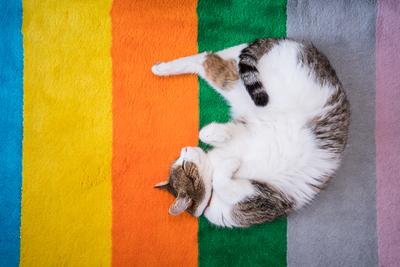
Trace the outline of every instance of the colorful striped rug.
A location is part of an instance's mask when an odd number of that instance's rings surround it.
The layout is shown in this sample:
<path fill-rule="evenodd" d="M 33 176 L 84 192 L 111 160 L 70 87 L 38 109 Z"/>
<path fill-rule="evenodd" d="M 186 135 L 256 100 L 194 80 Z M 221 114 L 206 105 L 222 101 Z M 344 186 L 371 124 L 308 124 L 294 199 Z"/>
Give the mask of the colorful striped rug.
<path fill-rule="evenodd" d="M 397 0 L 339 0 L 335 1 L 257 0 L 98 0 L 0 0 L 0 266 L 302 266 L 400 266 L 400 6 Z M 166 213 L 173 197 L 153 189 L 153 184 L 166 177 L 170 163 L 178 154 L 181 147 L 198 144 L 198 129 L 211 121 L 227 121 L 229 117 L 227 105 L 204 82 L 190 76 L 162 79 L 151 75 L 150 67 L 156 62 L 208 50 L 217 50 L 262 37 L 287 37 L 311 41 L 328 56 L 347 90 L 352 106 L 352 122 L 349 144 L 343 165 L 335 178 L 310 206 L 297 213 L 271 223 L 245 229 L 222 229 L 211 226 L 204 218 L 196 219 L 187 215 L 172 218 Z"/>

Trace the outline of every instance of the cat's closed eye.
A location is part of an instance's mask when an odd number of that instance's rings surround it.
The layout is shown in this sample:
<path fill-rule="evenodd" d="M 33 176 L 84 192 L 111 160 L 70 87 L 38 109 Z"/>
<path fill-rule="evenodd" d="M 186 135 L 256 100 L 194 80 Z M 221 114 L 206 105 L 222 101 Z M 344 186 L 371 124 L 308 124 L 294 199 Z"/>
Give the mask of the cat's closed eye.
<path fill-rule="evenodd" d="M 187 163 L 183 160 L 181 167 L 186 174 L 185 169 L 185 163 Z"/>

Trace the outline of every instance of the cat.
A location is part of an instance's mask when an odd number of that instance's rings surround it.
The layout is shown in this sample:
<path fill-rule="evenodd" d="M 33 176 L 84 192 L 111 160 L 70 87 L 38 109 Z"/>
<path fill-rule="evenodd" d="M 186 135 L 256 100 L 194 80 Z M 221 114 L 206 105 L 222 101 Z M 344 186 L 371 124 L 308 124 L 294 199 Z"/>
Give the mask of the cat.
<path fill-rule="evenodd" d="M 333 175 L 339 166 L 346 145 L 350 120 L 350 106 L 342 85 L 327 58 L 312 45 L 288 39 L 260 39 L 248 44 L 243 44 L 214 53 L 206 52 L 154 65 L 151 70 L 155 75 L 162 76 L 185 74 L 196 74 L 208 82 L 229 103 L 232 120 L 226 123 L 210 123 L 200 130 L 199 137 L 201 141 L 214 147 L 206 153 L 199 147 L 187 147 L 182 149 L 179 157 L 172 165 L 168 180 L 157 184 L 155 187 L 166 190 L 177 197 L 169 210 L 169 214 L 176 215 L 186 211 L 197 217 L 203 214 L 213 224 L 225 227 L 245 227 L 270 221 L 299 209 L 310 202 Z"/>

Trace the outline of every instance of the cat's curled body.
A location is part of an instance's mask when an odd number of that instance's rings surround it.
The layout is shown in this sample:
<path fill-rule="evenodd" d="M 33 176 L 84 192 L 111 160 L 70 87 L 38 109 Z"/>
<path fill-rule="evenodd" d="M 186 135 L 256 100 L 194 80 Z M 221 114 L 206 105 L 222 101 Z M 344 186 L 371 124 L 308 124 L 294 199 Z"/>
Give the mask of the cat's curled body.
<path fill-rule="evenodd" d="M 207 219 L 217 225 L 229 227 L 243 227 L 270 221 L 289 212 L 300 208 L 312 200 L 339 166 L 342 154 L 346 144 L 350 117 L 349 105 L 341 84 L 327 59 L 312 46 L 286 39 L 260 39 L 251 44 L 245 44 L 226 49 L 216 53 L 204 53 L 155 65 L 152 69 L 153 73 L 160 76 L 190 73 L 198 74 L 223 96 L 230 106 L 232 120 L 227 123 L 212 123 L 201 129 L 199 136 L 202 141 L 214 147 L 206 153 L 199 148 L 183 148 L 180 157 L 172 166 L 169 180 L 156 185 L 166 189 L 177 197 L 170 209 L 170 214 L 178 214 L 186 209 L 196 216 L 204 214 Z"/>

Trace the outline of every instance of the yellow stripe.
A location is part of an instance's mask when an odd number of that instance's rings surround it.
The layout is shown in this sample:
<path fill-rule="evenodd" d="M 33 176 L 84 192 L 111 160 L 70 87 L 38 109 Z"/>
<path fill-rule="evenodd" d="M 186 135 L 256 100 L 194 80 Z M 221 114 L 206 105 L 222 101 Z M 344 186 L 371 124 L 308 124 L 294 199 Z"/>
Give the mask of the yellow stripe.
<path fill-rule="evenodd" d="M 21 266 L 109 266 L 111 257 L 111 174 L 112 118 L 111 110 L 112 96 L 112 75 L 110 51 L 111 45 L 111 24 L 109 14 L 112 0 L 100 1 L 75 1 L 23 0 L 24 65 L 24 131 L 23 154 L 23 180 L 21 238 Z"/>

